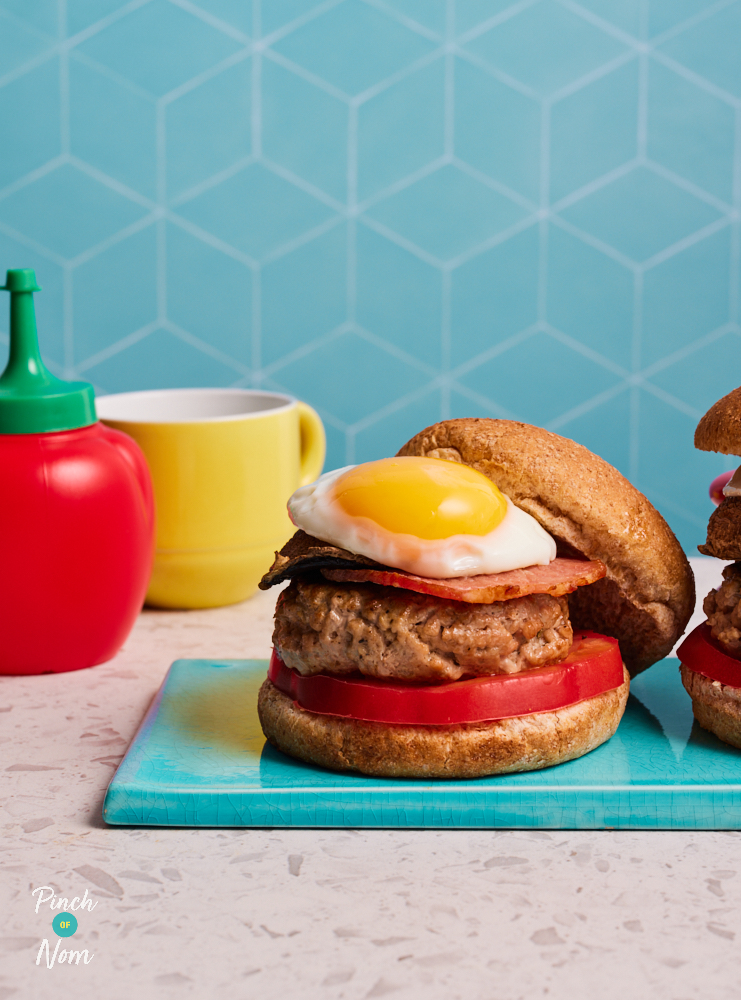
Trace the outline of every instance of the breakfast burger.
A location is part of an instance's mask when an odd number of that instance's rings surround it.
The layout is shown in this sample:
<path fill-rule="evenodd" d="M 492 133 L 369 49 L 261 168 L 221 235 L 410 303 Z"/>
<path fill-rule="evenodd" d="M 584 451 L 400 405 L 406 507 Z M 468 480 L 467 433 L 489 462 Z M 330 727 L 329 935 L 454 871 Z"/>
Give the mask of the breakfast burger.
<path fill-rule="evenodd" d="M 723 569 L 723 582 L 717 590 L 711 590 L 704 600 L 703 609 L 708 619 L 689 634 L 678 650 L 682 681 L 692 700 L 694 715 L 700 725 L 731 745 L 741 748 L 741 468 L 715 480 L 711 486 L 711 497 L 719 504 L 709 520 L 706 543 L 697 547 L 702 554 L 733 562 Z M 718 401 L 699 422 L 695 435 L 695 446 L 703 450 L 741 457 L 741 387 Z"/>
<path fill-rule="evenodd" d="M 686 558 L 662 516 L 613 467 L 578 444 L 545 430 L 508 420 L 462 419 L 441 422 L 419 433 L 392 458 L 330 472 L 292 495 L 288 508 L 297 529 L 259 585 L 265 589 L 289 579 L 276 604 L 273 657 L 257 705 L 266 738 L 280 750 L 310 763 L 382 777 L 462 778 L 536 769 L 576 758 L 608 740 L 619 723 L 628 697 L 629 677 L 667 654 L 687 623 L 694 601 L 693 579 Z"/>

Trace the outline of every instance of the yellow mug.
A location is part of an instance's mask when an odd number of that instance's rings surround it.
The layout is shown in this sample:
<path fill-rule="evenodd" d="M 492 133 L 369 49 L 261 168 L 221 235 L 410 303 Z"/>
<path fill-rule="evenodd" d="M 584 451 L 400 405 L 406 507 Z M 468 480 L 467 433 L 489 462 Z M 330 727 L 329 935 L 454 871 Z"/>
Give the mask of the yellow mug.
<path fill-rule="evenodd" d="M 286 510 L 287 499 L 298 486 L 310 483 L 320 475 L 325 455 L 325 432 L 319 416 L 311 407 L 284 394 L 235 388 L 150 390 L 103 396 L 95 401 L 101 421 L 132 436 L 142 448 L 152 473 L 157 511 L 156 552 L 146 603 L 164 608 L 203 608 L 237 603 L 251 595 L 279 549 L 294 531 Z"/>

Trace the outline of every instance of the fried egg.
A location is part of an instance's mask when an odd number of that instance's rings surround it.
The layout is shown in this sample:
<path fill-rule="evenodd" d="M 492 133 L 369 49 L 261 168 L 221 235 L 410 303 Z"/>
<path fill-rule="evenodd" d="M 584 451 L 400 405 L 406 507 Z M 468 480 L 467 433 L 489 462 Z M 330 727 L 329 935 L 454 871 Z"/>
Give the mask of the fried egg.
<path fill-rule="evenodd" d="M 316 482 L 295 491 L 287 505 L 293 523 L 314 537 L 389 566 L 420 576 L 442 579 L 504 572 L 533 565 L 546 565 L 556 557 L 556 543 L 534 518 L 514 505 L 486 476 L 467 465 L 435 458 L 404 457 L 390 458 L 335 470 L 322 475 Z"/>

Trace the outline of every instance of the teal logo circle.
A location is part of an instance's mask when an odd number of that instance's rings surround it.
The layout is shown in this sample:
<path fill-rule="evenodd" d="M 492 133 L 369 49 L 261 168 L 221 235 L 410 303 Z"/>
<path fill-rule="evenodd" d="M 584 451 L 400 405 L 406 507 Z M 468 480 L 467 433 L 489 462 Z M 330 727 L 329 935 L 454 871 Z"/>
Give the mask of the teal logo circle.
<path fill-rule="evenodd" d="M 63 912 L 56 915 L 52 922 L 52 927 L 56 935 L 63 937 L 68 937 L 73 935 L 78 928 L 78 922 L 76 918 L 72 913 L 67 912 Z"/>

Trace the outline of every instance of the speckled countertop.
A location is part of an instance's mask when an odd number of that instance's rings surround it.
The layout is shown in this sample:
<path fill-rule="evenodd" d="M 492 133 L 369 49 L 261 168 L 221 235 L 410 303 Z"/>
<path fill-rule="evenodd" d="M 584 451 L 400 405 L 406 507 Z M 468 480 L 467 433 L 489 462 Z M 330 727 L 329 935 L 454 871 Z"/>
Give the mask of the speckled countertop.
<path fill-rule="evenodd" d="M 671 1000 L 738 996 L 741 965 L 741 833 L 702 833 L 143 829 L 107 828 L 99 817 L 106 785 L 171 661 L 179 656 L 260 657 L 268 654 L 274 594 L 260 594 L 243 605 L 206 612 L 143 612 L 123 651 L 110 664 L 73 674 L 0 679 L 0 746 L 2 853 L 0 860 L 0 1000 L 172 998 L 332 998 L 415 997 L 475 1000 L 657 998 Z M 30 893 L 47 885 L 60 897 L 88 896 L 97 904 L 92 912 L 78 910 L 79 930 L 72 939 L 57 939 L 50 926 L 55 912 Z M 35 965 L 43 938 L 93 955 L 88 965 Z M 699 569 L 717 574 L 717 562 Z"/>

